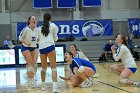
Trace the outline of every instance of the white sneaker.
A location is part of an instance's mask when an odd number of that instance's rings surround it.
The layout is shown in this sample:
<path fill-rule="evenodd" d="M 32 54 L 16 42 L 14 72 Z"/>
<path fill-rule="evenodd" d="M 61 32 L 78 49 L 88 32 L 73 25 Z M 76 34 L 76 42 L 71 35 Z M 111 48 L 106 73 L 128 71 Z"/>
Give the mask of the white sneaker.
<path fill-rule="evenodd" d="M 94 83 L 91 77 L 88 78 L 91 83 L 92 86 Z"/>
<path fill-rule="evenodd" d="M 37 77 L 35 75 L 34 80 L 37 81 Z"/>
<path fill-rule="evenodd" d="M 96 74 L 92 77 L 95 78 L 99 78 L 99 74 Z"/>
<path fill-rule="evenodd" d="M 33 79 L 31 79 L 30 84 L 30 88 L 34 88 L 37 87 L 36 81 Z"/>
<path fill-rule="evenodd" d="M 90 86 L 91 84 L 92 86 L 92 82 L 89 80 L 85 81 L 84 82 L 81 86 L 82 88 L 86 88 Z"/>
<path fill-rule="evenodd" d="M 139 89 L 140 85 L 140 82 L 134 82 L 134 86 L 138 87 Z"/>
<path fill-rule="evenodd" d="M 61 91 L 56 87 L 54 87 L 52 91 L 52 93 L 61 93 Z"/>
<path fill-rule="evenodd" d="M 46 85 L 44 84 L 41 85 L 41 90 L 44 91 L 46 90 Z"/>

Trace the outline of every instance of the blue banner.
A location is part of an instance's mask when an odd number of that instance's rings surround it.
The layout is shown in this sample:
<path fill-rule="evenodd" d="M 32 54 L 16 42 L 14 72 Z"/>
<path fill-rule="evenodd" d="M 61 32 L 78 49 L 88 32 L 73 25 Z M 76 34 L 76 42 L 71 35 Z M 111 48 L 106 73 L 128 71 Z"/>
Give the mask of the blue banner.
<path fill-rule="evenodd" d="M 84 8 L 85 7 L 93 7 L 102 6 L 102 1 L 100 0 L 83 0 L 82 4 Z"/>
<path fill-rule="evenodd" d="M 130 32 L 133 33 L 134 36 L 140 36 L 140 19 L 133 18 L 135 19 L 128 19 L 129 24 Z"/>
<path fill-rule="evenodd" d="M 75 36 L 76 37 L 83 37 L 98 36 L 108 36 L 113 35 L 112 26 L 112 20 L 95 20 L 97 21 L 93 20 L 95 21 L 89 20 L 72 20 L 68 21 L 56 21 L 54 22 L 58 27 L 59 28 L 58 37 L 61 38 L 67 37 L 71 35 Z M 17 25 L 17 37 L 18 37 L 23 28 L 26 26 L 26 23 L 22 22 L 18 22 Z M 42 22 L 38 22 L 38 26 L 42 24 Z"/>
<path fill-rule="evenodd" d="M 57 0 L 57 7 L 60 8 L 75 8 L 76 6 L 76 0 Z"/>
<path fill-rule="evenodd" d="M 33 8 L 52 8 L 52 0 L 33 0 Z"/>

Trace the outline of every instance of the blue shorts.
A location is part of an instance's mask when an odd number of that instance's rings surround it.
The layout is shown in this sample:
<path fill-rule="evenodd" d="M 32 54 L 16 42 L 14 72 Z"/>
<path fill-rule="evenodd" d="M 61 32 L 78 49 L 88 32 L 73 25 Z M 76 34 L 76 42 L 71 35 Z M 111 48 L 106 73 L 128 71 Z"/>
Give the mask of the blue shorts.
<path fill-rule="evenodd" d="M 23 44 L 21 47 L 21 52 L 23 52 L 27 50 L 29 50 L 31 52 L 35 50 L 35 47 L 25 47 Z"/>
<path fill-rule="evenodd" d="M 52 51 L 55 50 L 55 46 L 53 45 L 48 47 L 47 47 L 43 49 L 38 50 L 40 51 L 40 54 L 47 54 Z"/>
<path fill-rule="evenodd" d="M 137 68 L 127 68 L 130 69 L 134 74 L 137 70 Z"/>
<path fill-rule="evenodd" d="M 39 44 L 35 44 L 37 45 L 36 48 L 37 50 L 39 48 Z"/>

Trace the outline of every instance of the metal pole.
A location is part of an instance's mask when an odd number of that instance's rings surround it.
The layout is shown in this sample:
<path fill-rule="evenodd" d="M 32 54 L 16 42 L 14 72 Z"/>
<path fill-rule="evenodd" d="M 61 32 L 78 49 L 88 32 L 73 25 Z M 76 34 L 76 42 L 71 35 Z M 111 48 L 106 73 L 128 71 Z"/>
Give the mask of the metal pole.
<path fill-rule="evenodd" d="M 1 3 L 2 9 L 2 13 L 5 13 L 5 0 L 2 0 Z"/>

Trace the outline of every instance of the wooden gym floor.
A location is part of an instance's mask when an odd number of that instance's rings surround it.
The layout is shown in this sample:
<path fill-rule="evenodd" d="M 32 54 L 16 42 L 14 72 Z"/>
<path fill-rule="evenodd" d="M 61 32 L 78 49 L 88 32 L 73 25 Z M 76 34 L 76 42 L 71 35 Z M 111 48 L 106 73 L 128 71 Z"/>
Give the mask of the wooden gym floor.
<path fill-rule="evenodd" d="M 127 85 L 122 85 L 118 84 L 118 76 L 115 74 L 109 71 L 109 66 L 115 63 L 113 62 L 105 62 L 101 63 L 95 63 L 95 65 L 97 69 L 97 74 L 101 75 L 98 77 L 100 78 L 93 78 L 94 82 L 94 85 L 88 88 L 72 87 L 70 84 L 70 82 L 65 82 L 59 78 L 58 79 L 58 83 L 59 89 L 60 89 L 62 93 L 140 93 L 140 88 L 135 87 L 133 86 Z M 17 68 L 1 68 L 0 71 L 0 93 L 51 93 L 52 86 L 51 81 L 51 70 L 49 66 L 48 68 L 46 78 L 46 83 L 48 87 L 47 91 L 41 91 L 40 89 L 41 81 L 40 76 L 40 72 L 41 68 L 40 67 L 38 68 L 37 77 L 37 81 L 38 87 L 33 89 L 26 87 L 26 80 L 25 75 L 26 71 L 25 67 L 19 67 Z M 136 81 L 140 81 L 140 61 L 137 61 L 138 69 L 138 70 L 131 78 Z M 57 66 L 58 76 L 65 76 L 65 65 L 61 66 Z"/>

